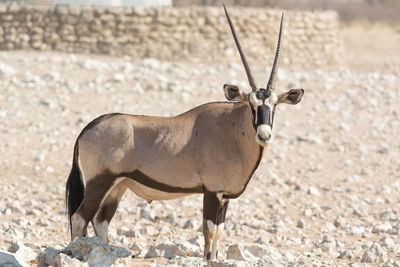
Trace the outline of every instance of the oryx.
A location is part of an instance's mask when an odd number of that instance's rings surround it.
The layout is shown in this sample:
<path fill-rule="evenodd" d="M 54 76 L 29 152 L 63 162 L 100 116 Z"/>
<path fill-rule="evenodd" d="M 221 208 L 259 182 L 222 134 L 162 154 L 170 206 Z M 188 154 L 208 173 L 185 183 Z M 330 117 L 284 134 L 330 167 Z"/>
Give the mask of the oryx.
<path fill-rule="evenodd" d="M 229 199 L 236 198 L 242 194 L 260 162 L 264 150 L 272 136 L 272 128 L 276 106 L 281 103 L 296 104 L 302 99 L 304 89 L 294 89 L 279 95 L 274 93 L 277 76 L 277 71 L 282 40 L 284 15 L 282 16 L 276 54 L 268 83 L 266 89 L 257 87 L 227 11 L 224 6 L 225 11 L 235 42 L 240 54 L 252 91 L 248 93 L 244 92 L 236 86 L 225 84 L 223 88 L 226 97 L 230 102 L 215 102 L 203 104 L 178 116 L 168 117 L 139 116 L 124 114 L 107 114 L 99 117 L 87 125 L 80 134 L 75 143 L 72 169 L 66 185 L 66 198 L 72 239 L 86 235 L 87 223 L 92 222 L 96 235 L 107 241 L 108 226 L 115 213 L 119 203 L 127 188 L 146 201 L 172 199 L 203 192 L 203 232 L 205 240 L 204 260 L 216 260 L 219 238 L 220 240 Z"/>

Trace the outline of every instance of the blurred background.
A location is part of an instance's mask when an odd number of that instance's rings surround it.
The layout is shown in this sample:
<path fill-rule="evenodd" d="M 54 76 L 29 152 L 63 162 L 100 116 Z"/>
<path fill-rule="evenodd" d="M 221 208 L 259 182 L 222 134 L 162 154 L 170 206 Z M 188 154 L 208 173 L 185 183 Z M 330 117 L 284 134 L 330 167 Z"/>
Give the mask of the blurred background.
<path fill-rule="evenodd" d="M 334 10 L 338 12 L 342 21 L 348 22 L 363 20 L 376 22 L 381 21 L 392 23 L 398 23 L 400 19 L 398 15 L 400 4 L 398 0 L 228 0 L 224 1 L 220 0 L 134 0 L 113 0 L 109 1 L 103 0 L 92 0 L 84 1 L 74 0 L 70 1 L 62 0 L 23 0 L 19 1 L 1 0 L 3 3 L 15 2 L 27 4 L 42 5 L 62 4 L 81 5 L 86 5 L 91 4 L 95 5 L 118 6 L 170 6 L 182 7 L 183 6 L 221 6 L 223 2 L 226 5 L 235 5 L 251 7 L 266 7 L 281 8 L 289 10 L 311 10 L 315 9 L 320 10 Z"/>
<path fill-rule="evenodd" d="M 236 5 L 252 7 L 267 7 L 280 8 L 288 10 L 333 10 L 337 11 L 342 21 L 349 22 L 363 20 L 376 22 L 377 21 L 382 21 L 392 23 L 398 23 L 400 19 L 398 15 L 398 11 L 400 8 L 400 2 L 396 0 L 228 0 L 224 1 L 214 0 L 172 0 L 174 6 L 207 5 L 221 5 L 223 1 L 227 5 Z"/>

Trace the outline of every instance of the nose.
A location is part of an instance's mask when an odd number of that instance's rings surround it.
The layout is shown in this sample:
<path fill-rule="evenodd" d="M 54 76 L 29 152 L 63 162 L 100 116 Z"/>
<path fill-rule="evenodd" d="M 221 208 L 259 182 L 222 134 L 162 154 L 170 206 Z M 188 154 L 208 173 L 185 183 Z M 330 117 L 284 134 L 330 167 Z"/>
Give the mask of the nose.
<path fill-rule="evenodd" d="M 272 130 L 270 125 L 266 124 L 262 124 L 257 127 L 256 141 L 261 145 L 266 145 L 268 141 L 270 141 L 272 138 Z"/>

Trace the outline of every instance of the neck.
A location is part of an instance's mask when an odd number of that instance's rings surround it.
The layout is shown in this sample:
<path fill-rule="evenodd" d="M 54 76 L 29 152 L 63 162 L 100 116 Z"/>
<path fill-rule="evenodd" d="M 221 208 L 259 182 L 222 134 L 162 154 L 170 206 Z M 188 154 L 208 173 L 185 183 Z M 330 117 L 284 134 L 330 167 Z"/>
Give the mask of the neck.
<path fill-rule="evenodd" d="M 254 121 L 251 107 L 247 105 L 242 103 L 238 104 L 234 106 L 234 111 L 232 112 L 233 118 L 235 122 L 234 124 L 236 135 L 238 139 L 238 143 L 242 144 L 241 148 L 243 153 L 248 154 L 256 155 L 256 158 L 261 157 L 263 152 L 264 148 L 256 142 L 256 128 L 254 125 Z"/>

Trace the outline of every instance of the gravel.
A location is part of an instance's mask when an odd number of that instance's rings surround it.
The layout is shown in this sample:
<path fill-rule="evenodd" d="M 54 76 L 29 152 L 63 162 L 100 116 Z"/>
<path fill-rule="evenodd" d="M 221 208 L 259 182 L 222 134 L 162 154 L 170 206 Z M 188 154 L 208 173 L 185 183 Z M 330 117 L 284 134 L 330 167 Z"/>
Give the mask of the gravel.
<path fill-rule="evenodd" d="M 382 72 L 359 72 L 350 69 L 306 71 L 299 69 L 281 68 L 278 92 L 292 87 L 305 87 L 306 94 L 298 106 L 279 106 L 275 118 L 274 129 L 275 139 L 266 152 L 259 168 L 242 196 L 230 202 L 223 236 L 220 243 L 219 260 L 211 266 L 245 266 L 240 257 L 256 264 L 297 265 L 339 265 L 364 266 L 370 265 L 399 266 L 400 190 L 400 123 L 398 119 L 400 112 L 400 75 Z M 64 207 L 64 186 L 71 164 L 74 141 L 83 127 L 99 115 L 112 112 L 166 116 L 175 115 L 206 102 L 223 100 L 222 84 L 237 81 L 248 90 L 244 73 L 239 64 L 207 65 L 147 59 L 136 61 L 129 57 L 119 58 L 100 56 L 71 55 L 49 52 L 2 52 L 0 56 L 0 162 L 1 169 L 0 206 L 1 223 L 0 257 L 18 260 L 18 250 L 8 251 L 13 244 L 27 248 L 37 256 L 47 248 L 61 249 L 69 244 L 68 224 Z M 202 196 L 196 195 L 176 200 L 148 203 L 129 192 L 124 197 L 110 227 L 110 244 L 124 248 L 135 256 L 129 262 L 147 266 L 201 266 L 203 243 L 201 228 L 202 214 Z M 265 66 L 253 66 L 254 75 L 260 82 L 266 79 Z M 118 259 L 115 263 L 128 264 L 127 259 Z M 93 235 L 93 229 L 89 226 L 89 236 Z"/>

